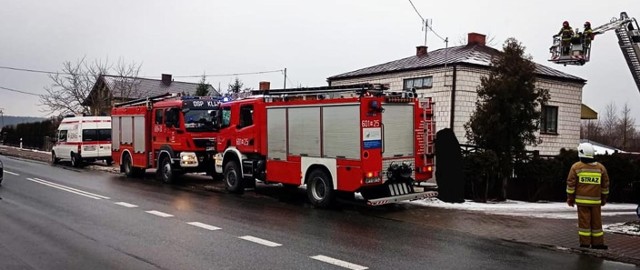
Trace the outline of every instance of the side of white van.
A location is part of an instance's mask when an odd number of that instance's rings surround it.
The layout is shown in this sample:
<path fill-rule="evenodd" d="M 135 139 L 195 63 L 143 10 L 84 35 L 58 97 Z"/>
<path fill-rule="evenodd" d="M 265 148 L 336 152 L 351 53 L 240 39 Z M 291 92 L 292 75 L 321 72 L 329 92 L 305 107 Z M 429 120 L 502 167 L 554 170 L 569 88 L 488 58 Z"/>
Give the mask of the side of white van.
<path fill-rule="evenodd" d="M 111 117 L 105 116 L 78 116 L 64 118 L 58 128 L 56 142 L 52 149 L 52 155 L 51 160 L 54 165 L 61 160 L 70 160 L 73 167 L 77 167 L 86 162 L 92 162 L 98 160 L 105 160 L 109 166 L 112 162 L 111 155 Z"/>

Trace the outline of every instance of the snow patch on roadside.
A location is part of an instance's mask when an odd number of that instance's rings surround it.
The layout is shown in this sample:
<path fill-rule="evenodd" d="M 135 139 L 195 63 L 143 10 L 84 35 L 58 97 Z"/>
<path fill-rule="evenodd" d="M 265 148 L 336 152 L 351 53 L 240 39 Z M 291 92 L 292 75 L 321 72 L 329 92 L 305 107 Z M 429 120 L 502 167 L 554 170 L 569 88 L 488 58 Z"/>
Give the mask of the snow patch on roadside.
<path fill-rule="evenodd" d="M 608 232 L 623 234 L 629 235 L 640 236 L 640 221 L 634 222 L 619 223 L 611 224 L 607 224 L 603 226 L 603 229 Z"/>
<path fill-rule="evenodd" d="M 577 219 L 576 208 L 567 207 L 566 203 L 560 202 L 533 203 L 518 201 L 508 200 L 504 202 L 498 202 L 480 203 L 467 200 L 466 202 L 457 204 L 444 202 L 436 198 L 431 198 L 427 199 L 414 201 L 411 203 L 423 206 L 447 209 L 452 209 L 483 212 L 481 213 L 515 216 L 560 219 Z M 631 215 L 635 216 L 635 210 L 638 205 L 630 204 L 617 204 L 611 203 L 604 206 L 602 216 L 612 216 Z"/>

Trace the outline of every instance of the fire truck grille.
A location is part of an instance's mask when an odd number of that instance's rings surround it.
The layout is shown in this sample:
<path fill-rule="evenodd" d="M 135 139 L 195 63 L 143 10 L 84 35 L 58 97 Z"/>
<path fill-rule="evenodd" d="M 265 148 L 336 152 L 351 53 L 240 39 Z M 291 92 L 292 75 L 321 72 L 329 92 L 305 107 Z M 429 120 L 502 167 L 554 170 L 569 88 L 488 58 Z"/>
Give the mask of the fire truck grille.
<path fill-rule="evenodd" d="M 212 147 L 216 145 L 216 142 L 214 138 L 196 138 L 198 139 L 193 139 L 195 146 L 199 148 Z"/>
<path fill-rule="evenodd" d="M 413 158 L 400 158 L 398 159 L 383 159 L 382 172 L 383 183 L 384 181 L 385 183 L 388 179 L 387 174 L 387 170 L 390 166 L 392 163 L 401 164 L 404 162 L 411 165 L 411 167 L 413 170 L 411 176 L 412 179 L 415 179 L 415 159 Z"/>

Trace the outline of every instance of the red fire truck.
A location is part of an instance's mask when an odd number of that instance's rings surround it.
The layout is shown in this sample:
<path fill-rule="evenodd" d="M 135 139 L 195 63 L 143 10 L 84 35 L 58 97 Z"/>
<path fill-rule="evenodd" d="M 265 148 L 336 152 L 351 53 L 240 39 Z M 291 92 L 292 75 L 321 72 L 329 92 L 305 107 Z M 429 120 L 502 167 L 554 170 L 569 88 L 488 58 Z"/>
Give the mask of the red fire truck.
<path fill-rule="evenodd" d="M 217 134 L 218 104 L 218 100 L 202 97 L 186 97 L 174 94 L 165 94 L 157 96 L 131 101 L 115 105 L 112 111 L 112 159 L 120 166 L 120 170 L 130 177 L 142 176 L 147 168 L 156 168 L 159 176 L 164 182 L 171 183 L 178 175 L 189 172 L 205 172 L 214 176 L 214 164 L 212 158 L 215 152 L 215 141 Z"/>
<path fill-rule="evenodd" d="M 413 92 L 390 92 L 377 85 L 357 85 L 351 86 L 258 91 L 254 96 L 220 104 L 220 123 L 215 160 L 215 171 L 222 174 L 226 188 L 232 192 L 242 192 L 245 187 L 253 186 L 257 180 L 267 183 L 279 183 L 291 188 L 306 185 L 310 202 L 315 206 L 326 207 L 339 195 L 353 195 L 359 191 L 369 205 L 378 205 L 435 196 L 435 191 L 416 192 L 415 185 L 433 177 L 434 126 L 432 118 L 432 104 L 430 99 L 418 100 Z"/>

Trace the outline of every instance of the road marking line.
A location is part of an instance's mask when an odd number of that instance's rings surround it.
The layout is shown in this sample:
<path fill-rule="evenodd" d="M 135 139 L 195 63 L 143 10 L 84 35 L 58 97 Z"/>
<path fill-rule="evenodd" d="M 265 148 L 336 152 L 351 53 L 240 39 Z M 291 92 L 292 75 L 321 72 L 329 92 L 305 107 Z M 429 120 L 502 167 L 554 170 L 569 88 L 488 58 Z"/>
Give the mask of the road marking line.
<path fill-rule="evenodd" d="M 246 235 L 248 236 L 243 236 L 238 238 L 245 240 L 259 244 L 271 247 L 275 247 L 282 246 L 281 244 L 258 238 L 256 237 L 250 236 Z"/>
<path fill-rule="evenodd" d="M 44 185 L 72 193 L 90 198 L 98 200 L 101 200 L 101 198 L 93 196 L 78 192 L 66 189 L 44 182 L 39 181 L 31 178 L 26 178 L 27 180 Z"/>
<path fill-rule="evenodd" d="M 173 215 L 166 213 L 154 210 L 150 210 L 152 211 L 144 211 L 147 213 L 158 216 L 163 217 L 173 217 Z"/>
<path fill-rule="evenodd" d="M 74 188 L 60 184 L 48 181 L 38 178 L 32 178 L 39 181 L 40 181 L 66 189 L 82 193 L 92 196 L 101 198 L 102 199 L 110 199 L 110 197 L 108 197 L 101 195 L 85 191 Z"/>
<path fill-rule="evenodd" d="M 367 267 L 351 263 L 333 258 L 327 256 L 321 255 L 316 255 L 318 256 L 314 256 L 310 257 L 310 258 L 338 266 L 349 269 L 356 270 L 364 270 L 369 268 Z"/>
<path fill-rule="evenodd" d="M 221 228 L 206 224 L 198 222 L 188 222 L 187 224 L 198 227 L 209 230 L 213 231 L 216 230 L 220 230 Z"/>
<path fill-rule="evenodd" d="M 5 170 L 4 171 L 4 172 L 15 176 L 19 176 L 19 174 L 17 173 L 12 172 Z"/>
<path fill-rule="evenodd" d="M 114 204 L 122 206 L 129 208 L 134 208 L 139 206 L 132 204 L 131 204 L 124 202 L 118 202 L 114 203 Z"/>

